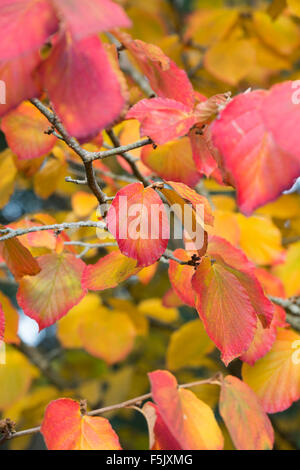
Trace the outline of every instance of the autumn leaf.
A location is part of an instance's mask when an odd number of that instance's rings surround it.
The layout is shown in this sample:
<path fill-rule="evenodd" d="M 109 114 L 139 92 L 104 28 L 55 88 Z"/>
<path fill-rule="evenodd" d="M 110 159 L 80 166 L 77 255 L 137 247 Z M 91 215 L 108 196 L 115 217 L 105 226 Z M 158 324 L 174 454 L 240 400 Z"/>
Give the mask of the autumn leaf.
<path fill-rule="evenodd" d="M 133 348 L 136 335 L 136 331 L 132 321 L 126 313 L 121 311 L 115 310 L 112 311 L 104 307 L 99 307 L 98 309 L 86 311 L 79 328 L 79 336 L 81 339 L 83 348 L 87 350 L 92 355 L 102 359 L 109 364 L 114 364 L 126 358 Z"/>
<path fill-rule="evenodd" d="M 17 280 L 19 278 L 26 275 L 33 276 L 39 273 L 41 269 L 37 260 L 33 257 L 28 249 L 16 238 L 12 238 L 0 243 L 0 252 L 8 267 Z"/>
<path fill-rule="evenodd" d="M 112 29 L 116 27 L 122 27 L 127 28 L 131 26 L 131 22 L 121 7 L 113 1 L 109 0 L 86 0 L 84 5 L 81 0 L 69 0 L 65 1 L 55 0 L 51 0 L 57 10 L 59 17 L 63 19 L 65 26 L 72 35 L 77 41 L 94 34 Z"/>
<path fill-rule="evenodd" d="M 2 411 L 16 403 L 25 396 L 28 391 L 33 380 L 39 376 L 38 370 L 33 366 L 30 363 L 22 353 L 11 347 L 6 346 L 5 355 L 6 360 L 5 365 L 0 365 L 0 380 L 1 384 L 0 393 L 0 410 Z"/>
<path fill-rule="evenodd" d="M 0 53 L 1 61 L 15 58 L 37 50 L 45 43 L 49 36 L 57 30 L 58 26 L 58 21 L 55 15 L 52 4 L 47 0 L 2 0 L 0 8 L 0 26 L 3 36 L 0 48 Z"/>
<path fill-rule="evenodd" d="M 125 104 L 119 81 L 111 65 L 108 57 L 98 37 L 92 36 L 75 42 L 65 35 L 56 41 L 50 55 L 42 64 L 40 70 L 43 86 L 48 92 L 56 112 L 61 119 L 70 134 L 82 140 L 88 140 L 93 137 L 101 130 L 110 125 L 120 114 Z M 102 73 L 105 68 L 105 74 Z"/>
<path fill-rule="evenodd" d="M 136 266 L 137 262 L 136 260 L 123 255 L 120 251 L 114 251 L 103 257 L 95 264 L 86 266 L 84 270 L 82 280 L 83 286 L 87 289 L 95 291 L 99 291 L 115 287 L 119 284 L 138 272 L 140 270 Z"/>
<path fill-rule="evenodd" d="M 213 263 L 209 258 L 204 258 L 197 268 L 192 280 L 192 285 L 196 295 L 196 307 L 200 317 L 204 323 L 207 333 L 221 351 L 223 361 L 226 365 L 248 349 L 254 337 L 258 321 L 261 321 L 264 327 L 268 327 L 273 317 L 274 308 L 271 303 L 265 296 L 262 289 L 253 272 L 254 268 L 243 254 L 224 240 L 214 237 L 210 241 L 208 252 L 214 259 Z"/>
<path fill-rule="evenodd" d="M 148 78 L 150 85 L 153 90 L 159 97 L 172 99 L 192 109 L 195 100 L 193 88 L 185 71 L 181 69 L 168 57 L 167 57 L 159 47 L 153 44 L 148 44 L 140 40 L 134 40 L 127 34 L 118 32 L 117 36 L 134 57 L 145 76 Z"/>
<path fill-rule="evenodd" d="M 109 230 L 117 240 L 121 252 L 128 257 L 135 259 L 138 267 L 142 267 L 151 265 L 161 257 L 167 248 L 169 237 L 169 226 L 168 217 L 161 200 L 155 190 L 150 187 L 144 188 L 141 183 L 134 183 L 128 185 L 119 191 L 110 207 L 107 216 L 107 225 Z"/>
<path fill-rule="evenodd" d="M 181 450 L 218 450 L 223 448 L 223 437 L 210 407 L 196 397 L 191 391 L 183 389 L 178 390 L 175 377 L 170 373 L 166 371 L 156 371 L 149 374 L 151 385 L 152 395 L 164 423 L 173 437 L 179 443 Z"/>
<path fill-rule="evenodd" d="M 11 301 L 4 293 L 0 292 L 0 298 L 1 312 L 0 316 L 4 322 L 0 323 L 4 326 L 5 323 L 5 330 L 3 339 L 5 343 L 10 344 L 20 344 L 20 339 L 18 336 L 19 319 L 19 315 L 16 309 L 13 305 Z"/>
<path fill-rule="evenodd" d="M 56 141 L 56 137 L 52 135 L 46 135 L 45 132 L 49 127 L 49 122 L 30 102 L 24 102 L 15 110 L 6 115 L 2 120 L 1 124 L 1 128 L 5 135 L 8 144 L 12 151 L 22 160 L 37 158 L 50 152 Z"/>
<path fill-rule="evenodd" d="M 162 145 L 176 138 L 181 137 L 188 133 L 191 127 L 197 122 L 197 118 L 193 111 L 193 109 L 182 103 L 173 99 L 165 98 L 154 98 L 150 100 L 145 99 L 140 101 L 130 109 L 130 110 L 127 114 L 127 119 L 137 119 L 141 124 L 140 130 L 141 136 L 148 136 L 157 144 Z"/>
<path fill-rule="evenodd" d="M 0 186 L 0 208 L 3 208 L 9 201 L 14 191 L 15 184 L 15 180 L 17 173 L 17 169 L 14 163 L 13 157 L 9 148 L 0 153 L 0 171 L 2 176 Z"/>
<path fill-rule="evenodd" d="M 4 340 L 5 326 L 5 318 L 3 310 L 1 304 L 0 305 L 0 343 Z"/>
<path fill-rule="evenodd" d="M 236 96 L 226 107 L 222 113 L 220 119 L 214 122 L 212 128 L 212 136 L 214 144 L 222 155 L 224 166 L 237 190 L 239 208 L 245 215 L 249 215 L 257 208 L 275 199 L 285 190 L 290 188 L 300 172 L 299 137 L 292 124 L 297 121 L 300 107 L 293 103 L 293 82 L 285 82 L 272 87 L 269 92 L 260 90 Z"/>
<path fill-rule="evenodd" d="M 235 446 L 239 450 L 272 450 L 274 441 L 274 432 L 270 421 L 263 409 L 258 398 L 248 385 L 237 378 L 229 375 L 224 378 L 222 382 L 219 406 L 220 413 L 225 422 Z"/>
<path fill-rule="evenodd" d="M 81 416 L 79 403 L 67 398 L 63 398 L 51 402 L 46 409 L 41 429 L 46 445 L 49 450 L 121 450 L 118 437 L 112 428 L 108 420 L 101 417 L 91 417 L 87 415 Z"/>
<path fill-rule="evenodd" d="M 200 177 L 193 160 L 191 146 L 188 137 L 183 137 L 182 139 L 169 142 L 154 149 L 151 145 L 143 147 L 141 154 L 141 159 L 143 163 L 163 179 L 177 182 L 181 182 L 193 188 L 199 181 Z"/>
<path fill-rule="evenodd" d="M 23 310 L 25 314 L 37 321 L 41 330 L 51 325 L 68 313 L 68 311 L 82 299 L 86 293 L 86 289 L 81 284 L 82 274 L 85 266 L 83 262 L 72 254 L 56 253 L 52 253 L 38 258 L 38 262 L 41 268 L 40 273 L 34 276 L 27 276 L 23 277 L 19 285 L 17 296 L 18 303 Z"/>
<path fill-rule="evenodd" d="M 170 281 L 174 291 L 183 302 L 191 307 L 195 307 L 195 293 L 191 285 L 192 278 L 194 274 L 194 266 L 182 265 L 176 261 L 170 260 L 169 264 L 169 268 L 168 272 Z M 181 249 L 174 250 L 174 256 L 180 260 L 186 262 L 190 260 L 191 258 L 185 250 Z"/>
<path fill-rule="evenodd" d="M 203 326 L 202 322 L 198 319 L 189 322 L 180 327 L 176 332 L 172 333 L 168 347 L 166 357 L 167 365 L 168 369 L 177 370 L 183 367 L 202 367 L 206 364 L 205 356 L 214 350 L 215 346 L 208 336 Z"/>
<path fill-rule="evenodd" d="M 254 391 L 261 401 L 265 411 L 269 413 L 275 413 L 289 408 L 293 402 L 299 400 L 300 396 L 300 369 L 299 352 L 300 336 L 292 330 L 279 329 L 276 340 L 270 352 L 252 366 L 244 364 L 242 370 L 243 379 Z"/>

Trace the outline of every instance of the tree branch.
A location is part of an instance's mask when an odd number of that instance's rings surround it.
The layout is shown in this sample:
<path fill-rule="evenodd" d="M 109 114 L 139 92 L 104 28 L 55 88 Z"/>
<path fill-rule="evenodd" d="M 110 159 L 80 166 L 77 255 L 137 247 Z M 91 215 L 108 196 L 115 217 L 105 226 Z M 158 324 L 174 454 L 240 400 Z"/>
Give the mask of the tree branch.
<path fill-rule="evenodd" d="M 55 371 L 51 366 L 48 361 L 40 351 L 36 348 L 29 346 L 22 341 L 21 341 L 19 345 L 14 345 L 15 349 L 17 349 L 21 352 L 28 358 L 31 363 L 35 365 L 48 380 L 55 386 L 60 390 L 66 389 L 70 384 L 67 384 Z"/>
<path fill-rule="evenodd" d="M 130 166 L 133 172 L 133 173 L 136 177 L 138 179 L 145 185 L 143 186 L 148 186 L 151 184 L 149 180 L 145 177 L 142 174 L 139 170 L 137 165 L 135 161 L 132 157 L 132 156 L 125 152 L 128 152 L 126 151 L 119 151 L 118 154 L 120 154 Z M 121 148 L 119 139 L 118 138 L 112 129 L 106 131 L 114 146 L 115 146 L 115 150 Z M 149 140 L 148 144 L 152 143 L 152 139 L 147 139 Z"/>
<path fill-rule="evenodd" d="M 152 398 L 152 392 L 145 394 L 129 400 L 102 408 L 85 413 L 89 416 L 94 416 L 102 414 L 108 412 L 128 407 L 134 405 L 140 405 L 146 400 Z M 217 385 L 221 385 L 221 376 L 219 373 L 214 376 L 210 378 L 197 381 L 180 385 L 178 388 L 190 388 L 196 386 L 207 384 Z M 28 435 L 34 434 L 40 432 L 41 426 L 36 427 L 21 431 L 8 433 L 3 437 L 7 440 Z"/>
<path fill-rule="evenodd" d="M 97 228 L 106 229 L 106 224 L 102 222 L 92 221 L 81 221 L 77 222 L 67 223 L 48 225 L 32 227 L 21 229 L 12 229 L 8 227 L 4 229 L 0 229 L 0 234 L 6 234 L 0 237 L 0 242 L 1 242 L 20 236 L 30 233 L 49 230 L 62 231 L 68 229 L 75 229 L 83 227 L 93 227 Z"/>

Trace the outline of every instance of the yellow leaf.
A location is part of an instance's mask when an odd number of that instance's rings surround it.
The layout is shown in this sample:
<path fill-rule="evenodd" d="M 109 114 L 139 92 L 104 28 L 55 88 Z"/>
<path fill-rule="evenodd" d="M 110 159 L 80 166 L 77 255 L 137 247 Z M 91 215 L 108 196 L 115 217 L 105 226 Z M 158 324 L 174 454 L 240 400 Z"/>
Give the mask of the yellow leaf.
<path fill-rule="evenodd" d="M 203 46 L 208 46 L 222 40 L 232 29 L 237 22 L 239 14 L 237 10 L 221 8 L 213 10 L 214 9 L 205 9 L 207 10 L 202 9 L 191 15 L 188 23 L 186 36 L 189 38 L 193 38 L 197 43 Z"/>
<path fill-rule="evenodd" d="M 300 41 L 300 34 L 298 28 L 291 18 L 284 16 L 280 16 L 275 20 L 273 22 L 269 15 L 260 11 L 256 11 L 253 16 L 253 26 L 257 35 L 265 44 L 281 54 L 289 56 L 299 45 Z"/>
<path fill-rule="evenodd" d="M 274 267 L 273 271 L 275 275 L 279 277 L 283 283 L 286 291 L 287 296 L 292 296 L 300 294 L 300 242 L 298 242 L 290 245 L 287 251 L 287 255 L 284 263 Z"/>
<path fill-rule="evenodd" d="M 279 260 L 283 253 L 283 248 L 281 244 L 281 234 L 279 230 L 269 218 L 258 216 L 246 217 L 241 214 L 237 214 L 237 219 L 240 229 L 241 236 L 240 241 L 240 246 L 247 256 L 250 259 L 257 264 L 262 265 L 266 265 L 271 264 Z"/>
<path fill-rule="evenodd" d="M 20 340 L 18 336 L 19 316 L 18 312 L 12 304 L 9 298 L 0 291 L 0 303 L 3 309 L 5 318 L 5 324 L 4 343 L 10 343 L 19 344 Z"/>
<path fill-rule="evenodd" d="M 240 230 L 239 225 L 237 221 L 236 215 L 232 212 L 225 211 L 219 210 L 213 211 L 214 219 L 214 223 L 213 227 L 207 227 L 207 232 L 208 230 L 209 235 L 215 235 L 223 238 L 231 243 L 231 244 L 236 245 L 240 242 Z"/>
<path fill-rule="evenodd" d="M 300 398 L 300 362 L 299 358 L 300 336 L 292 330 L 287 330 L 279 329 L 275 343 L 269 353 L 260 360 L 256 362 L 254 366 L 250 366 L 245 363 L 243 365 L 242 373 L 244 381 L 251 387 L 260 399 L 265 410 L 270 413 L 282 411 L 288 408 L 292 403 Z"/>
<path fill-rule="evenodd" d="M 4 207 L 8 203 L 11 196 L 13 194 L 16 174 L 17 174 L 17 170 L 15 166 L 11 150 L 7 149 L 0 154 L 0 172 L 1 176 L 0 189 L 0 209 Z"/>
<path fill-rule="evenodd" d="M 34 176 L 33 180 L 35 193 L 42 198 L 46 199 L 53 194 L 56 190 L 60 182 L 64 178 L 66 171 L 66 166 L 63 153 L 59 147 L 55 147 L 52 152 L 52 153 L 38 172 Z"/>
<path fill-rule="evenodd" d="M 233 86 L 237 85 L 242 79 L 244 79 L 254 66 L 255 65 L 256 57 L 255 50 L 250 40 L 243 39 L 237 40 L 229 39 L 231 40 L 224 40 L 219 42 L 210 48 L 205 55 L 204 62 L 205 68 L 215 77 L 220 80 Z"/>
<path fill-rule="evenodd" d="M 214 350 L 215 346 L 208 336 L 201 321 L 199 320 L 194 320 L 183 325 L 181 328 L 171 335 L 170 343 L 169 343 L 167 351 L 167 369 L 176 370 L 185 367 L 200 367 L 205 365 L 205 356 L 213 350 Z"/>
<path fill-rule="evenodd" d="M 32 381 L 34 378 L 38 377 L 39 374 L 36 368 L 31 365 L 24 355 L 11 347 L 6 347 L 6 364 L 0 364 L 0 411 L 2 411 L 19 401 L 28 391 Z"/>
<path fill-rule="evenodd" d="M 299 0 L 287 0 L 287 3 L 290 9 L 291 13 L 295 15 L 300 17 L 300 5 Z"/>
<path fill-rule="evenodd" d="M 79 334 L 79 328 L 81 324 L 85 319 L 86 314 L 91 311 L 92 312 L 98 308 L 101 304 L 101 300 L 99 296 L 92 293 L 88 293 L 81 301 L 81 302 L 70 310 L 66 316 L 59 320 L 57 324 L 57 335 L 62 345 L 66 348 L 82 348 L 82 343 L 81 338 Z"/>
<path fill-rule="evenodd" d="M 285 220 L 293 218 L 300 217 L 300 195 L 295 193 L 296 194 L 289 194 L 283 195 L 273 202 L 269 203 L 262 207 L 257 210 L 255 213 L 265 215 L 276 218 Z"/>
<path fill-rule="evenodd" d="M 83 191 L 79 191 L 72 195 L 71 201 L 72 207 L 72 208 L 75 214 L 79 219 L 88 217 L 91 213 L 92 212 L 97 208 L 98 204 L 97 198 L 92 194 Z"/>
<path fill-rule="evenodd" d="M 101 358 L 109 364 L 113 364 L 126 358 L 133 348 L 136 335 L 136 331 L 132 322 L 127 314 L 123 312 L 111 311 L 104 307 L 99 307 L 98 309 L 86 312 L 84 320 L 80 327 L 80 336 L 84 349 L 92 355 Z"/>
<path fill-rule="evenodd" d="M 165 323 L 171 323 L 176 321 L 179 317 L 178 310 L 175 308 L 167 308 L 162 305 L 162 300 L 158 298 L 151 298 L 153 299 L 148 299 L 141 302 L 138 306 L 139 311 L 143 314 L 160 322 Z"/>
<path fill-rule="evenodd" d="M 129 301 L 123 299 L 115 298 L 110 298 L 109 301 L 109 305 L 113 307 L 119 311 L 126 312 L 129 317 L 134 325 L 137 335 L 142 336 L 147 336 L 149 328 L 149 324 L 148 320 L 138 309 L 136 305 Z"/>

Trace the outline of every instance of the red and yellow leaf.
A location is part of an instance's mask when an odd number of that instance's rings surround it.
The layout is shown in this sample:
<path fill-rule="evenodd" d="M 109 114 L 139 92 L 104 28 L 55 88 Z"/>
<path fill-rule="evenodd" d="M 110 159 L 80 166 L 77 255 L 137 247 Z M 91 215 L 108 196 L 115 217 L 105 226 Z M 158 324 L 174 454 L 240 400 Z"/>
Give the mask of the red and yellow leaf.
<path fill-rule="evenodd" d="M 148 136 L 157 144 L 161 145 L 182 136 L 186 135 L 193 126 L 197 122 L 197 118 L 190 107 L 180 102 L 173 99 L 165 98 L 154 98 L 152 99 L 145 99 L 140 101 L 130 109 L 130 110 L 127 114 L 127 119 L 137 119 L 141 124 L 140 130 L 141 136 Z"/>
<path fill-rule="evenodd" d="M 134 183 L 128 185 L 119 191 L 110 207 L 107 217 L 107 225 L 109 230 L 117 240 L 120 249 L 123 254 L 138 261 L 137 266 L 142 267 L 151 265 L 161 257 L 167 248 L 169 237 L 169 224 L 168 217 L 161 200 L 155 190 L 150 187 L 144 188 L 143 184 L 139 183 Z"/>
<path fill-rule="evenodd" d="M 213 142 L 221 154 L 224 166 L 237 190 L 239 208 L 245 215 L 249 215 L 257 208 L 275 199 L 285 190 L 290 188 L 300 172 L 299 135 L 294 123 L 299 119 L 300 107 L 293 103 L 293 82 L 284 82 L 273 87 L 268 92 L 260 90 L 236 96 L 227 106 L 219 119 L 214 122 L 212 129 Z"/>
<path fill-rule="evenodd" d="M 41 269 L 40 273 L 34 276 L 24 276 L 20 282 L 17 297 L 18 302 L 25 314 L 37 321 L 41 330 L 53 324 L 62 317 L 68 313 L 68 311 L 82 299 L 86 293 L 86 289 L 81 284 L 82 275 L 85 265 L 82 261 L 71 254 L 60 254 L 54 253 L 39 257 L 38 260 Z"/>
<path fill-rule="evenodd" d="M 239 450 L 272 450 L 274 441 L 274 432 L 270 421 L 263 409 L 258 398 L 248 385 L 237 378 L 229 375 L 224 378 L 222 382 L 219 406 L 220 413 L 229 431 L 235 447 Z"/>
<path fill-rule="evenodd" d="M 67 398 L 63 398 L 51 402 L 46 409 L 43 422 L 41 428 L 41 432 L 44 438 L 46 445 L 49 450 L 121 450 L 118 437 L 112 428 L 108 420 L 101 417 L 91 417 L 87 415 L 81 416 L 79 403 Z"/>
<path fill-rule="evenodd" d="M 223 437 L 210 407 L 196 397 L 191 391 L 183 389 L 179 389 L 175 378 L 170 372 L 158 370 L 149 374 L 151 385 L 152 395 L 162 419 L 171 434 L 182 450 L 218 450 L 223 448 Z"/>
<path fill-rule="evenodd" d="M 137 261 L 124 255 L 118 250 L 110 253 L 102 258 L 95 264 L 86 266 L 83 275 L 82 280 L 83 286 L 87 289 L 95 291 L 99 291 L 115 287 L 119 284 L 138 272 L 139 268 L 136 267 Z"/>
<path fill-rule="evenodd" d="M 17 109 L 12 111 L 2 119 L 1 128 L 5 135 L 8 144 L 12 151 L 17 155 L 20 160 L 26 160 L 40 157 L 50 152 L 56 141 L 56 137 L 52 135 L 46 135 L 45 132 L 49 127 L 49 122 L 30 102 L 23 102 Z"/>
<path fill-rule="evenodd" d="M 252 366 L 244 364 L 242 370 L 243 379 L 255 392 L 261 401 L 265 411 L 269 413 L 275 413 L 289 408 L 293 402 L 299 400 L 300 396 L 300 363 L 299 356 L 300 336 L 292 330 L 279 329 L 276 340 L 270 352 Z"/>

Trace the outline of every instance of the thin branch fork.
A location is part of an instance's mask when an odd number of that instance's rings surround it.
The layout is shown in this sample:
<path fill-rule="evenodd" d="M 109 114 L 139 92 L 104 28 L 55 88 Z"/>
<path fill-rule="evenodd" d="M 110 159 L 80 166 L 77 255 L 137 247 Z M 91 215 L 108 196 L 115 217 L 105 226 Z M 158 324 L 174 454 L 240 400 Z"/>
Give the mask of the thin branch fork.
<path fill-rule="evenodd" d="M 102 229 L 106 229 L 106 224 L 102 222 L 92 221 L 80 221 L 78 222 L 66 223 L 49 225 L 45 225 L 33 227 L 29 227 L 22 229 L 12 229 L 8 227 L 4 229 L 0 229 L 0 235 L 5 234 L 0 237 L 0 243 L 10 239 L 30 233 L 42 231 L 53 230 L 58 232 L 69 229 L 76 229 L 84 227 L 93 227 Z"/>
<path fill-rule="evenodd" d="M 135 405 L 141 405 L 144 401 L 152 398 L 152 392 L 145 394 L 129 400 L 123 402 L 87 412 L 86 415 L 90 416 L 94 416 L 106 413 L 111 411 L 129 407 Z M 12 431 L 12 426 L 7 426 L 6 436 L 5 434 L 0 440 L 0 443 L 5 440 L 9 440 L 15 438 L 38 433 L 41 429 L 41 426 L 39 426 L 21 431 L 15 432 Z M 222 376 L 219 373 L 214 376 L 210 378 L 188 383 L 180 385 L 178 388 L 190 388 L 206 384 L 217 385 L 221 385 Z M 12 422 L 9 420 L 10 424 Z M 2 427 L 5 429 L 5 426 Z"/>

